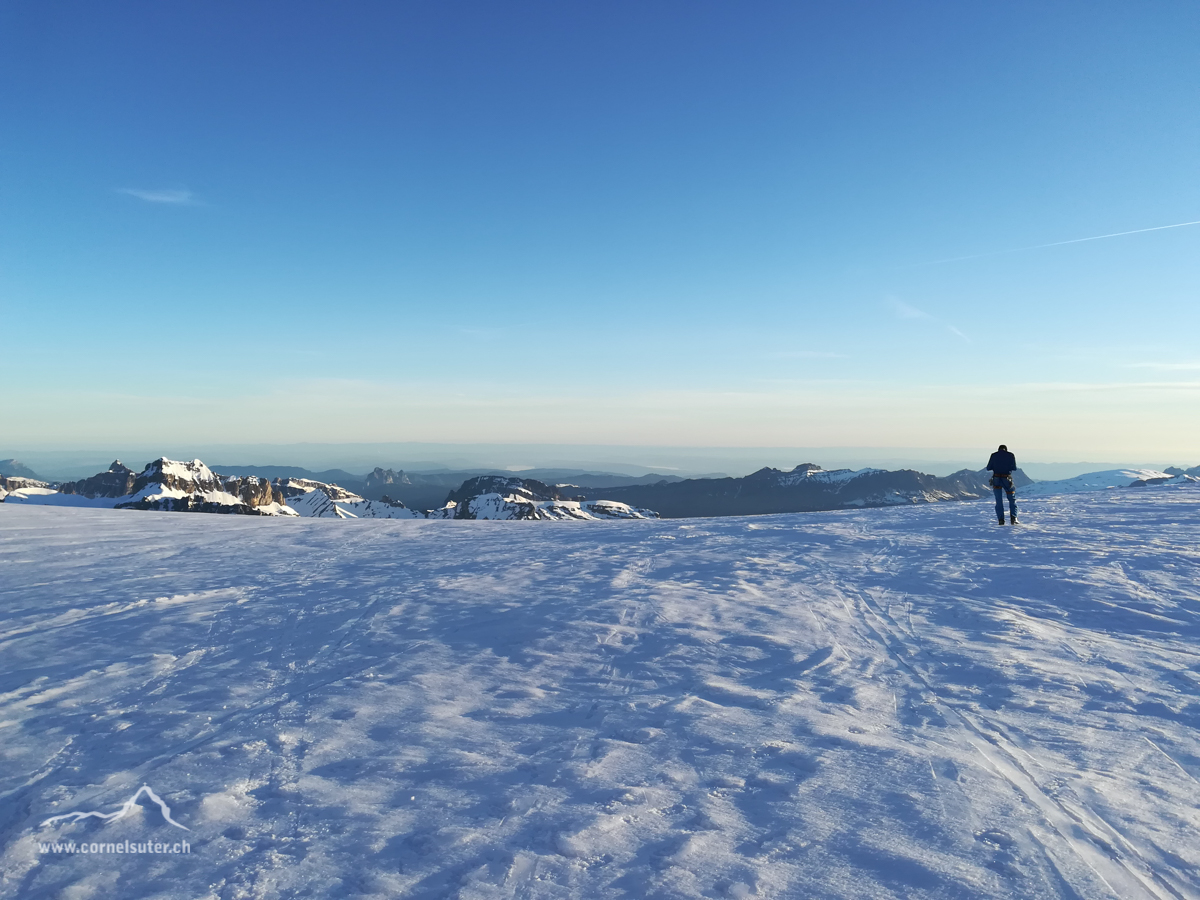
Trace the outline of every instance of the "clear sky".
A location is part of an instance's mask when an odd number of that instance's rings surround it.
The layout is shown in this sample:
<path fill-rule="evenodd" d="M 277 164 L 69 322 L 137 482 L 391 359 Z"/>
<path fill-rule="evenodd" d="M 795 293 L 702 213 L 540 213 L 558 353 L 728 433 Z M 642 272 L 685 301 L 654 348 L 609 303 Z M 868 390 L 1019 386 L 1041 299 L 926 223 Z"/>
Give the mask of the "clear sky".
<path fill-rule="evenodd" d="M 1059 242 L 1200 220 L 1200 5 L 1193 3 L 606 2 L 0 3 L 0 451 L 105 444 L 403 441 L 748 446 L 992 447 L 1001 440 L 1045 459 L 1146 457 L 1200 463 L 1200 224 L 1068 244 Z"/>

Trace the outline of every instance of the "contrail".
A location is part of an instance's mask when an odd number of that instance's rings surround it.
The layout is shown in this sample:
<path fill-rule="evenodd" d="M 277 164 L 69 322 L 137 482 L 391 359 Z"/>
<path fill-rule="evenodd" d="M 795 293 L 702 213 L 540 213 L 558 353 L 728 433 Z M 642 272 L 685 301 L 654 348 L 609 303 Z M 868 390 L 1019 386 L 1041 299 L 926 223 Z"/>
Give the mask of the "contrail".
<path fill-rule="evenodd" d="M 1196 225 L 1200 225 L 1200 220 L 1126 231 L 1082 238 L 989 252 L 985 253 L 935 260 L 924 263 L 913 264 L 915 266 L 930 265 L 981 258 L 1012 253 L 1105 239 L 1121 236 Z"/>

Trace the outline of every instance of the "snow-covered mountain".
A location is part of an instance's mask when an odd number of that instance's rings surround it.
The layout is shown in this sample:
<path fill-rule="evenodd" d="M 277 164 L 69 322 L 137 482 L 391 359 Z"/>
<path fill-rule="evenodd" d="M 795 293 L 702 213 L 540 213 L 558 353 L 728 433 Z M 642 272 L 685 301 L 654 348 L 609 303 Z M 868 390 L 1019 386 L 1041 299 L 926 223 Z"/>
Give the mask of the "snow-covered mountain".
<path fill-rule="evenodd" d="M 415 519 L 423 518 L 568 520 L 654 518 L 657 514 L 616 502 L 569 497 L 539 482 L 500 477 L 475 478 L 460 486 L 443 507 L 428 512 L 413 510 L 384 493 L 380 499 L 371 500 L 338 485 L 297 477 L 276 478 L 274 482 L 257 475 L 221 476 L 198 459 L 187 462 L 159 458 L 138 475 L 116 459 L 107 471 L 86 479 L 54 485 L 9 477 L 0 482 L 0 501 L 36 505 L 335 518 Z M 409 483 L 403 474 L 377 468 L 368 478 L 373 486 Z"/>
<path fill-rule="evenodd" d="M 0 502 L 9 494 L 18 491 L 49 491 L 49 483 L 31 478 L 20 476 L 10 476 L 0 475 Z"/>
<path fill-rule="evenodd" d="M 1084 474 L 1070 479 L 1036 482 L 1022 488 L 1020 494 L 1024 496 L 1045 496 L 1055 494 L 1083 492 L 1170 483 L 1184 483 L 1200 481 L 1200 472 L 1193 474 L 1177 469 L 1174 474 L 1151 469 L 1131 469 L 1108 470 Z"/>
<path fill-rule="evenodd" d="M 467 481 L 452 493 L 443 507 L 425 512 L 411 510 L 386 495 L 380 500 L 369 500 L 337 486 L 304 479 L 284 479 L 278 483 L 288 505 L 303 517 L 413 519 L 569 520 L 655 518 L 656 514 L 647 510 L 635 510 L 622 503 L 604 500 L 580 501 L 564 496 L 556 489 L 535 481 L 499 476 L 482 476 Z"/>
<path fill-rule="evenodd" d="M 136 475 L 117 459 L 106 472 L 80 481 L 60 484 L 57 489 L 42 487 L 10 491 L 4 502 L 39 505 L 260 515 L 295 516 L 295 512 L 284 505 L 282 493 L 268 481 L 254 476 L 240 477 L 220 477 L 199 460 L 183 461 L 158 458 Z"/>
<path fill-rule="evenodd" d="M 591 501 L 549 500 L 534 500 L 516 493 L 486 493 L 460 501 L 451 501 L 443 508 L 429 512 L 428 518 L 514 520 L 587 520 L 610 519 L 646 519 L 659 518 L 654 511 L 634 508 L 618 501 L 600 500 Z"/>
<path fill-rule="evenodd" d="M 160 457 L 137 474 L 116 459 L 107 471 L 79 481 L 58 484 L 0 475 L 0 501 L 38 505 L 209 512 L 325 518 L 577 520 L 738 515 L 904 505 L 991 497 L 987 472 L 964 470 L 942 478 L 909 470 L 849 469 L 828 470 L 807 462 L 787 472 L 767 467 L 742 478 L 702 478 L 596 488 L 567 484 L 550 484 L 513 475 L 481 475 L 465 480 L 435 509 L 412 509 L 382 491 L 390 485 L 399 490 L 414 483 L 404 473 L 378 467 L 361 482 L 374 492 L 371 499 L 343 486 L 310 478 L 284 477 L 271 481 L 263 475 L 220 475 L 198 460 L 183 462 Z M 1172 467 L 1166 471 L 1132 468 L 1091 473 L 1059 481 L 1032 483 L 1019 469 L 1013 476 L 1021 497 L 1198 481 L 1200 468 L 1185 470 Z"/>
<path fill-rule="evenodd" d="M 1185 474 L 1200 477 L 1200 464 L 1188 469 L 1172 466 L 1167 467 L 1163 470 L 1165 474 L 1173 476 L 1183 475 Z"/>
<path fill-rule="evenodd" d="M 547 485 L 539 481 L 511 476 L 485 475 L 470 479 L 449 494 L 446 505 L 429 513 L 429 518 L 543 520 L 635 519 L 658 518 L 658 514 L 651 510 L 633 507 L 615 500 L 589 500 L 580 495 L 579 489 L 572 485 Z"/>
<path fill-rule="evenodd" d="M 278 480 L 277 485 L 289 507 L 302 517 L 347 519 L 356 518 L 405 519 L 424 518 L 423 513 L 407 509 L 404 504 L 387 497 L 381 500 L 369 500 L 338 486 L 307 479 L 289 478 Z"/>
<path fill-rule="evenodd" d="M 484 900 L 775 898 L 782 900 L 1189 900 L 1200 897 L 1200 657 L 1200 486 L 1191 483 L 1028 498 L 1021 528 L 996 528 L 987 503 L 938 503 L 769 517 L 611 522 L 602 527 L 455 527 L 471 522 L 288 520 L 151 515 L 0 505 L 0 896 L 18 898 L 328 897 Z M 80 853 L 82 845 L 190 841 L 190 855 Z"/>

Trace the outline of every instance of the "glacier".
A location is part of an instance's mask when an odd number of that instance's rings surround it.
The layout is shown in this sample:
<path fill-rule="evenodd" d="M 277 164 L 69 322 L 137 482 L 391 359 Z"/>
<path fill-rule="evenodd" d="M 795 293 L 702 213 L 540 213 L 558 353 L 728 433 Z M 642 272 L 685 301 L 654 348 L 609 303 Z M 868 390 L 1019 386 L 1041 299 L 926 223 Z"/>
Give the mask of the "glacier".
<path fill-rule="evenodd" d="M 735 518 L 546 523 L 463 520 L 207 516 L 0 503 L 0 895 L 7 897 L 210 897 L 615 898 L 619 897 L 976 898 L 1200 898 L 1200 484 L 1187 483 L 1026 498 L 1021 527 L 996 527 L 987 501 Z M 176 846 L 183 835 L 188 854 L 82 853 L 83 846 Z"/>

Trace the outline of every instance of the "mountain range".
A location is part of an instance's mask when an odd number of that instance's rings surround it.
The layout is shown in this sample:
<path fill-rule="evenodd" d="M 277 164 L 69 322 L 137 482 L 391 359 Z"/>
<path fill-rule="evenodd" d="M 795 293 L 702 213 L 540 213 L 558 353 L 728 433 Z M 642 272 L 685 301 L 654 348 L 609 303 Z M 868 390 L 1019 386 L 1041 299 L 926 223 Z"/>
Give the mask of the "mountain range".
<path fill-rule="evenodd" d="M 918 504 L 991 497 L 987 471 L 963 470 L 941 478 L 912 470 L 848 469 L 827 470 L 808 462 L 787 471 L 767 467 L 744 477 L 691 478 L 578 474 L 570 481 L 545 481 L 511 473 L 408 473 L 378 467 L 361 477 L 339 469 L 316 473 L 297 467 L 237 467 L 220 475 L 199 460 L 181 462 L 159 457 L 138 474 L 117 460 L 106 471 L 77 481 L 50 483 L 24 476 L 0 474 L 0 501 L 31 504 L 254 515 L 349 518 L 500 519 L 561 519 L 666 518 L 751 515 Z M 1053 482 L 1033 482 L 1019 469 L 1013 475 L 1021 497 L 1200 480 L 1199 466 L 1189 469 L 1113 469 Z M 9 471 L 30 471 L 13 460 L 7 460 Z M 565 474 L 560 470 L 546 470 L 551 476 Z"/>
<path fill-rule="evenodd" d="M 269 481 L 262 475 L 219 475 L 198 459 L 186 463 L 159 457 L 138 474 L 116 459 L 106 471 L 78 481 L 51 484 L 33 479 L 0 477 L 0 501 L 36 505 L 327 518 L 537 519 L 552 520 L 655 518 L 655 512 L 630 508 L 621 502 L 566 498 L 544 484 L 494 476 L 469 479 L 434 509 L 414 510 L 385 493 L 373 500 L 337 484 L 290 476 Z M 365 480 L 372 491 L 406 484 L 402 474 L 376 468 Z"/>
<path fill-rule="evenodd" d="M 768 514 L 976 499 L 991 495 L 988 472 L 963 470 L 942 478 L 910 470 L 850 469 L 826 470 L 812 463 L 804 463 L 789 471 L 766 467 L 742 478 L 687 479 L 671 483 L 615 487 L 605 492 L 605 497 L 632 505 L 653 507 L 665 518 Z M 1019 488 L 1033 483 L 1019 468 L 1013 475 L 1014 484 Z"/>
<path fill-rule="evenodd" d="M 273 479 L 291 478 L 336 485 L 367 499 L 380 501 L 386 496 L 412 509 L 425 510 L 437 509 L 445 504 L 448 492 L 458 488 L 467 481 L 478 476 L 510 477 L 512 472 L 468 470 L 455 471 L 415 472 L 378 467 L 364 475 L 358 475 L 339 469 L 313 471 L 298 467 L 280 466 L 234 466 L 216 465 L 215 469 L 224 473 Z M 680 481 L 678 476 L 653 474 L 644 476 L 631 476 L 607 473 L 597 474 L 574 469 L 534 469 L 521 472 L 520 477 L 551 484 L 568 481 L 593 490 L 606 490 L 613 487 Z"/>

